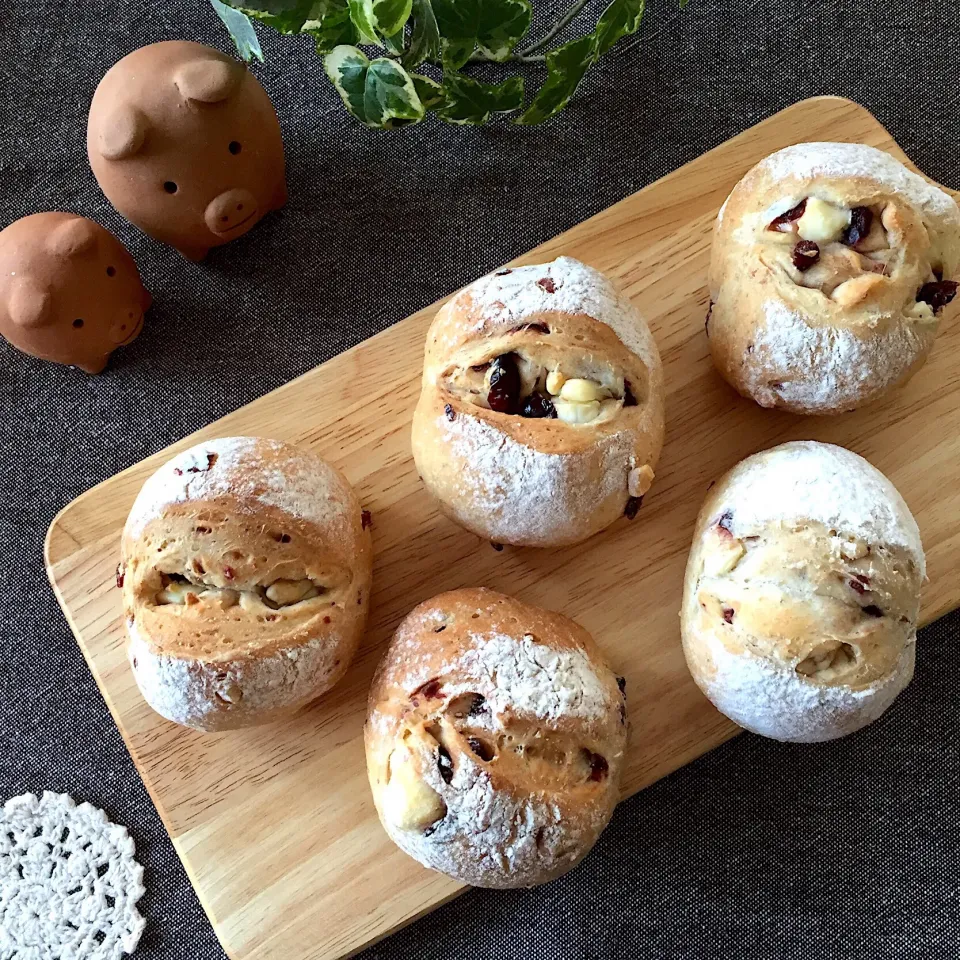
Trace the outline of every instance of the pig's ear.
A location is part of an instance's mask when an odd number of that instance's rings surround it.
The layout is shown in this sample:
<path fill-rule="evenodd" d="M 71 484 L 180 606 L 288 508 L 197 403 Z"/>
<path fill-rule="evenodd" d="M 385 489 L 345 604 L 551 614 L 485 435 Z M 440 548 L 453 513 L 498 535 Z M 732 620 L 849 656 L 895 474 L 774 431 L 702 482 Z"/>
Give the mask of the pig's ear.
<path fill-rule="evenodd" d="M 101 114 L 95 144 L 99 154 L 110 160 L 121 160 L 133 156 L 142 148 L 149 129 L 149 120 L 140 110 L 129 104 L 116 103 Z"/>
<path fill-rule="evenodd" d="M 28 277 L 17 278 L 10 291 L 7 305 L 10 318 L 14 324 L 26 328 L 38 328 L 53 322 L 52 298 L 49 291 L 40 286 L 36 281 Z"/>
<path fill-rule="evenodd" d="M 83 217 L 76 217 L 62 223 L 51 232 L 46 239 L 45 246 L 50 252 L 59 257 L 68 258 L 80 255 L 96 248 L 97 236 L 97 225 Z"/>
<path fill-rule="evenodd" d="M 235 62 L 225 59 L 200 58 L 186 63 L 179 67 L 174 74 L 174 83 L 185 98 L 207 103 L 220 102 L 229 98 L 239 85 L 245 74 L 245 68 Z"/>

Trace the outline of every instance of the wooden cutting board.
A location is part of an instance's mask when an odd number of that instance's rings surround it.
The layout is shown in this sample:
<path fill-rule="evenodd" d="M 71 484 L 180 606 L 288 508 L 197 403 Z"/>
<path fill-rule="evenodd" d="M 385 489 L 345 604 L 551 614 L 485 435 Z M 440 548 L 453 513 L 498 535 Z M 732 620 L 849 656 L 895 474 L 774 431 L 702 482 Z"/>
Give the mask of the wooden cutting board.
<path fill-rule="evenodd" d="M 922 613 L 925 623 L 960 604 L 960 485 L 955 482 L 960 420 L 960 326 L 945 328 L 922 375 L 887 400 L 839 419 L 801 418 L 766 411 L 737 397 L 712 370 L 702 325 L 708 304 L 705 286 L 711 223 L 730 188 L 762 155 L 801 140 L 861 141 L 904 155 L 869 112 L 840 98 L 817 98 L 793 106 L 516 261 L 539 262 L 570 254 L 614 276 L 649 319 L 663 357 L 667 390 L 667 442 L 654 485 L 634 523 L 623 521 L 581 546 L 559 550 L 495 550 L 440 516 L 416 476 L 408 433 L 418 392 L 425 331 L 438 306 L 430 307 L 93 489 L 68 506 L 52 524 L 45 547 L 49 576 L 75 635 L 223 946 L 233 960 L 317 960 L 348 955 L 456 895 L 459 884 L 423 869 L 393 847 L 379 825 L 366 781 L 361 735 L 367 685 L 384 645 L 401 618 L 425 597 L 460 586 L 484 584 L 570 615 L 586 626 L 606 649 L 617 672 L 627 676 L 632 736 L 623 795 L 634 793 L 737 733 L 698 693 L 683 664 L 678 627 L 682 574 L 694 520 L 709 483 L 742 457 L 788 439 L 813 438 L 843 444 L 865 456 L 893 479 L 919 520 L 930 563 Z M 141 483 L 164 459 L 202 438 L 235 434 L 267 435 L 312 447 L 342 468 L 373 515 L 377 557 L 370 633 L 347 677 L 332 694 L 288 723 L 244 731 L 202 736 L 161 720 L 141 700 L 125 659 L 120 597 L 114 583 L 121 526 Z"/>

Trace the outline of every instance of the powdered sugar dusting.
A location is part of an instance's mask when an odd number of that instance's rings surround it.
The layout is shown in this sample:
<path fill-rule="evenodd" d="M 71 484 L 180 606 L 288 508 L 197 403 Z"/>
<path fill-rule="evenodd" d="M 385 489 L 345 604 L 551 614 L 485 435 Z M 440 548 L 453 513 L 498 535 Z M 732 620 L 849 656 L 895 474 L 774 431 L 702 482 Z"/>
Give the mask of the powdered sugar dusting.
<path fill-rule="evenodd" d="M 223 695 L 236 697 L 232 690 L 241 690 L 243 712 L 249 715 L 292 710 L 323 693 L 342 672 L 343 647 L 338 638 L 315 639 L 290 649 L 280 650 L 268 657 L 249 656 L 225 660 L 211 657 L 205 660 L 159 653 L 142 635 L 136 620 L 128 623 L 129 640 L 128 655 L 137 683 L 146 702 L 160 715 L 173 722 L 200 729 L 215 729 L 217 715 L 226 715 L 229 705 L 223 701 Z"/>
<path fill-rule="evenodd" d="M 251 437 L 226 437 L 203 442 L 183 452 L 157 470 L 144 484 L 127 520 L 126 536 L 137 538 L 148 523 L 173 504 L 227 497 L 240 501 L 250 500 L 282 510 L 298 519 L 324 526 L 334 523 L 348 524 L 354 521 L 349 512 L 355 509 L 355 496 L 336 470 L 319 457 L 288 444 L 271 439 Z M 276 454 L 281 458 L 279 466 L 273 458 Z"/>
<path fill-rule="evenodd" d="M 717 507 L 721 515 L 728 507 L 732 513 L 731 530 L 737 538 L 747 536 L 768 523 L 818 522 L 845 535 L 854 535 L 870 543 L 905 547 L 910 552 L 924 574 L 924 555 L 918 527 L 904 500 L 891 482 L 865 459 L 842 447 L 815 441 L 796 441 L 787 443 L 748 458 L 735 467 L 725 485 L 725 501 Z"/>
<path fill-rule="evenodd" d="M 451 423 L 444 415 L 437 418 L 437 434 L 450 448 L 452 462 L 469 464 L 470 468 L 459 473 L 453 509 L 458 501 L 481 506 L 491 538 L 512 542 L 561 541 L 581 538 L 581 520 L 609 498 L 626 494 L 628 476 L 634 455 L 634 439 L 630 431 L 620 431 L 596 440 L 594 448 L 583 457 L 542 452 L 518 442 L 481 419 L 463 412 Z M 598 451 L 601 459 L 598 476 L 591 468 Z"/>
<path fill-rule="evenodd" d="M 926 346 L 925 338 L 914 324 L 898 323 L 883 331 L 859 335 L 846 328 L 813 325 L 781 300 L 771 299 L 763 302 L 764 322 L 753 335 L 754 354 L 752 363 L 744 365 L 742 373 L 753 396 L 764 405 L 774 405 L 779 399 L 802 406 L 812 412 L 854 408 L 870 396 L 878 395 L 902 378 Z"/>
<path fill-rule="evenodd" d="M 760 163 L 757 169 L 765 171 L 776 181 L 791 179 L 810 180 L 820 177 L 844 178 L 857 177 L 872 179 L 886 189 L 902 196 L 910 203 L 920 209 L 936 216 L 949 218 L 960 226 L 960 210 L 950 196 L 907 168 L 893 157 L 878 149 L 863 144 L 827 142 L 806 142 L 787 147 L 769 156 Z"/>
<path fill-rule="evenodd" d="M 548 311 L 556 311 L 573 315 L 586 315 L 609 326 L 628 349 L 642 359 L 649 369 L 660 364 L 659 355 L 649 328 L 632 303 L 620 293 L 602 273 L 573 258 L 561 257 L 551 263 L 512 268 L 509 273 L 491 274 L 475 282 L 467 290 L 480 317 L 477 328 L 493 325 L 512 326 Z"/>
<path fill-rule="evenodd" d="M 913 674 L 915 654 L 915 636 L 910 638 L 892 673 L 864 689 L 855 690 L 845 685 L 833 686 L 820 685 L 797 674 L 793 665 L 774 664 L 748 650 L 736 653 L 729 651 L 718 636 L 706 630 L 698 637 L 705 645 L 716 672 L 701 679 L 704 692 L 719 710 L 735 722 L 754 733 L 780 740 L 800 742 L 821 742 L 851 733 L 877 719 L 909 683 Z"/>

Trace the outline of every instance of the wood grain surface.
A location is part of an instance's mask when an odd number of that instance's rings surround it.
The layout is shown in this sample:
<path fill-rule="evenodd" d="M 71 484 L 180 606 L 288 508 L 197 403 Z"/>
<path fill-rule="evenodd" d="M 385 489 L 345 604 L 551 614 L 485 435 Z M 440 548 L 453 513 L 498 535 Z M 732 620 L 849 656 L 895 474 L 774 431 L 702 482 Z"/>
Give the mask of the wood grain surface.
<path fill-rule="evenodd" d="M 623 794 L 629 795 L 723 742 L 737 731 L 702 698 L 684 668 L 678 625 L 682 575 L 694 520 L 708 484 L 744 456 L 788 439 L 813 438 L 842 444 L 867 457 L 896 482 L 919 521 L 930 563 L 922 613 L 925 623 L 960 604 L 960 486 L 954 480 L 960 418 L 960 331 L 954 323 L 943 331 L 924 370 L 911 384 L 880 403 L 837 419 L 801 418 L 766 411 L 737 397 L 713 371 L 702 326 L 707 307 L 706 275 L 712 221 L 730 188 L 762 155 L 801 140 L 862 141 L 904 157 L 885 130 L 861 107 L 836 97 L 798 103 L 514 262 L 539 262 L 567 253 L 614 276 L 649 320 L 664 360 L 667 391 L 667 440 L 654 485 L 635 521 L 623 521 L 581 546 L 559 550 L 495 550 L 441 517 L 419 481 L 409 452 L 410 423 L 419 388 L 424 337 L 436 304 L 93 489 L 68 506 L 50 528 L 46 548 L 48 572 L 64 611 L 216 932 L 233 960 L 321 960 L 354 952 L 449 899 L 461 889 L 453 880 L 425 870 L 394 848 L 379 825 L 366 781 L 361 735 L 367 687 L 380 653 L 399 620 L 425 597 L 460 586 L 486 585 L 571 615 L 589 629 L 627 680 L 632 734 Z M 163 460 L 202 438 L 233 434 L 267 435 L 312 447 L 342 468 L 373 515 L 377 557 L 371 623 L 365 643 L 345 680 L 328 696 L 289 722 L 246 731 L 205 736 L 167 723 L 144 705 L 125 659 L 120 594 L 114 584 L 120 529 L 141 483 Z"/>

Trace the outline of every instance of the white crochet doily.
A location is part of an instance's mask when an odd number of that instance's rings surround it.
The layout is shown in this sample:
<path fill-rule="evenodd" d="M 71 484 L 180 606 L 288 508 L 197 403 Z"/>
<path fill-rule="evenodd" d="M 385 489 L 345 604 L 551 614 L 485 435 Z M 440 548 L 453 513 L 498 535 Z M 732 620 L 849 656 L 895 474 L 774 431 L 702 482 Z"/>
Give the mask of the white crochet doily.
<path fill-rule="evenodd" d="M 110 822 L 103 811 L 86 803 L 76 805 L 70 796 L 44 792 L 42 799 L 30 793 L 8 800 L 0 813 L 0 960 L 113 960 L 134 951 L 146 922 L 134 906 L 144 891 L 142 867 L 134 860 L 134 844 L 125 828 Z"/>

